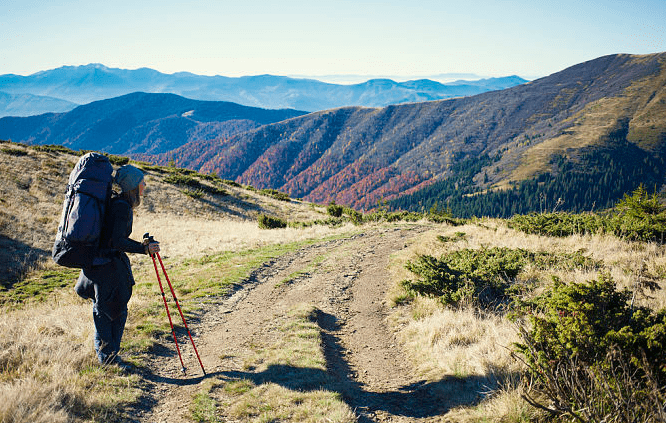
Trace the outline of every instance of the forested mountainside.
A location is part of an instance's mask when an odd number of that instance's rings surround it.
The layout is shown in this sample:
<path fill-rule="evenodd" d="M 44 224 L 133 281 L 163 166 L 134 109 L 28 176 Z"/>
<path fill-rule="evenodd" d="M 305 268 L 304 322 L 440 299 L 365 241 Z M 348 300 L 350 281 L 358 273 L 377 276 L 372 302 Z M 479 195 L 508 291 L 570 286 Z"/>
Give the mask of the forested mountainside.
<path fill-rule="evenodd" d="M 0 76 L 0 91 L 15 95 L 31 94 L 83 104 L 120 96 L 135 92 L 162 93 L 171 93 L 198 100 L 232 102 L 248 106 L 271 109 L 293 108 L 301 110 L 314 111 L 352 105 L 378 107 L 399 103 L 432 100 L 472 95 L 488 91 L 508 88 L 528 81 L 517 76 L 457 81 L 444 84 L 427 79 L 399 82 L 388 79 L 373 79 L 357 84 L 332 84 L 313 79 L 293 78 L 283 76 L 263 75 L 238 77 L 206 76 L 184 72 L 166 74 L 147 68 L 132 70 L 109 68 L 100 64 L 90 64 L 83 66 L 66 66 L 25 76 L 8 74 Z M 0 100 L 0 116 L 27 116 L 34 109 L 30 103 L 11 103 L 6 110 Z M 48 111 L 66 111 L 61 109 Z"/>
<path fill-rule="evenodd" d="M 174 151 L 151 158 L 161 163 L 173 160 L 179 165 L 191 167 L 262 188 L 280 189 L 293 196 L 324 203 L 332 201 L 361 209 L 376 207 L 378 202 L 392 200 L 395 207 L 415 208 L 455 206 L 458 214 L 506 215 L 513 210 L 527 211 L 557 204 L 563 209 L 576 210 L 603 207 L 640 183 L 660 189 L 664 177 L 663 155 L 666 143 L 666 53 L 651 55 L 610 55 L 577 65 L 547 77 L 516 87 L 466 98 L 375 108 L 352 107 L 324 111 L 269 125 L 217 141 L 193 142 Z M 482 204 L 507 204 L 498 208 Z"/>
<path fill-rule="evenodd" d="M 66 146 L 72 149 L 98 150 L 116 154 L 149 153 L 162 153 L 176 148 L 193 140 L 217 139 L 268 124 L 304 114 L 295 110 L 271 110 L 242 106 L 234 103 L 193 100 L 171 94 L 132 93 L 124 96 L 95 102 L 76 108 L 70 112 L 57 114 L 52 113 L 29 117 L 6 117 L 0 119 L 0 138 L 28 144 L 54 144 Z"/>

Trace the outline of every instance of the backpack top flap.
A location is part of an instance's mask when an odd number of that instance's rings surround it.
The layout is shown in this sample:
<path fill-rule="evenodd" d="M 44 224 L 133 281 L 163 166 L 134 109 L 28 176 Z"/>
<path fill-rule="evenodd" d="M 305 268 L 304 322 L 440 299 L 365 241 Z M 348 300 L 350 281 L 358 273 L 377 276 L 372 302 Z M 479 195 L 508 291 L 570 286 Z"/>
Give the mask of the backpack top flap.
<path fill-rule="evenodd" d="M 113 168 L 108 158 L 100 153 L 90 152 L 81 157 L 70 174 L 69 179 L 69 185 L 73 185 L 80 180 L 92 180 L 101 182 L 104 184 L 112 183 Z"/>

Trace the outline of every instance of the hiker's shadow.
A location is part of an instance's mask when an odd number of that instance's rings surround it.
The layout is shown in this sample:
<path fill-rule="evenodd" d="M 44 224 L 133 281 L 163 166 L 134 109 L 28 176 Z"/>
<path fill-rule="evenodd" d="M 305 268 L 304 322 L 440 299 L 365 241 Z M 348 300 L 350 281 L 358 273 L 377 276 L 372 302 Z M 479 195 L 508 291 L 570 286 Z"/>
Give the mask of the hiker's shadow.
<path fill-rule="evenodd" d="M 476 405 L 483 399 L 485 394 L 500 386 L 501 379 L 514 377 L 517 375 L 492 376 L 471 376 L 461 377 L 447 376 L 437 381 L 421 381 L 386 391 L 369 389 L 358 381 L 346 358 L 346 353 L 337 335 L 339 329 L 335 316 L 320 311 L 316 317 L 317 322 L 321 329 L 322 344 L 326 361 L 326 369 L 277 364 L 270 365 L 265 369 L 260 371 L 250 368 L 246 371 L 220 371 L 204 376 L 200 368 L 192 366 L 190 375 L 174 374 L 167 376 L 146 371 L 143 377 L 154 383 L 162 383 L 185 386 L 198 384 L 206 378 L 215 377 L 228 381 L 239 380 L 248 380 L 257 385 L 273 383 L 294 391 L 315 391 L 324 390 L 339 393 L 350 408 L 355 410 L 361 423 L 372 421 L 371 416 L 378 411 L 388 412 L 393 415 L 411 418 L 424 418 L 442 415 L 454 407 Z M 173 352 L 164 347 L 158 347 L 152 354 L 173 358 Z"/>
<path fill-rule="evenodd" d="M 452 408 L 478 404 L 488 392 L 498 388 L 502 379 L 514 377 L 517 375 L 475 375 L 463 377 L 447 376 L 437 381 L 421 381 L 386 391 L 369 389 L 358 381 L 346 358 L 346 352 L 338 337 L 340 327 L 335 316 L 318 310 L 315 320 L 321 329 L 322 345 L 326 362 L 326 369 L 321 369 L 278 364 L 271 365 L 259 372 L 250 371 L 231 371 L 221 372 L 222 376 L 229 379 L 247 379 L 257 385 L 267 383 L 274 383 L 291 390 L 303 391 L 326 390 L 340 393 L 347 404 L 357 412 L 360 422 L 368 422 L 375 411 L 384 411 L 393 415 L 411 418 L 422 418 L 443 415 Z"/>
<path fill-rule="evenodd" d="M 394 391 L 376 392 L 365 390 L 363 386 L 353 380 L 342 380 L 326 371 L 321 369 L 297 367 L 288 365 L 270 365 L 267 369 L 260 372 L 225 371 L 218 373 L 227 380 L 248 380 L 257 385 L 273 383 L 294 391 L 311 391 L 326 390 L 340 393 L 348 405 L 359 412 L 360 421 L 367 421 L 362 415 L 382 410 L 395 415 L 413 418 L 422 418 L 442 415 L 452 408 L 463 405 L 475 405 L 483 398 L 481 394 L 488 379 L 484 377 L 470 377 L 462 378 L 448 377 L 438 381 L 430 382 L 424 381 L 401 387 Z"/>

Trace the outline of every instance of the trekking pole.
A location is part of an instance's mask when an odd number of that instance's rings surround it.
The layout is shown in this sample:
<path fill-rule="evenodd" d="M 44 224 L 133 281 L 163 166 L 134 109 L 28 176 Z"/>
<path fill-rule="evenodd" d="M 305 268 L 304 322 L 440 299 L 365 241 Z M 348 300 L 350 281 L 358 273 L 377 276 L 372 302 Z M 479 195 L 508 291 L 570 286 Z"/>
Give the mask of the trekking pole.
<path fill-rule="evenodd" d="M 181 371 L 186 375 L 186 371 L 181 354 L 176 336 L 169 309 L 166 299 L 161 280 L 158 270 L 154 254 L 151 254 L 151 256 L 154 266 L 161 293 L 167 314 L 171 328 L 172 334 L 181 364 Z"/>
<path fill-rule="evenodd" d="M 190 331 L 181 308 L 177 299 L 177 297 L 159 253 L 155 253 L 151 255 L 157 274 L 157 267 L 155 261 L 155 256 L 157 257 L 172 295 L 175 302 L 193 348 L 205 377 L 206 373 L 197 349 L 194 342 Z M 182 365 L 183 363 L 182 357 L 176 340 L 176 345 Z M 148 235 L 150 234 L 145 234 L 144 237 L 150 240 L 154 239 Z M 163 290 L 162 293 L 166 307 L 166 301 Z M 185 368 L 183 364 L 183 372 L 185 373 Z M 175 332 L 172 332 L 175 340 Z M 161 281 L 160 283 L 161 290 L 162 288 Z M 171 318 L 169 315 L 169 319 L 171 323 Z M 158 276 L 158 282 L 159 280 L 159 274 Z M 168 306 L 167 308 L 167 314 L 168 312 Z M 173 324 L 172 329 L 173 331 Z"/>

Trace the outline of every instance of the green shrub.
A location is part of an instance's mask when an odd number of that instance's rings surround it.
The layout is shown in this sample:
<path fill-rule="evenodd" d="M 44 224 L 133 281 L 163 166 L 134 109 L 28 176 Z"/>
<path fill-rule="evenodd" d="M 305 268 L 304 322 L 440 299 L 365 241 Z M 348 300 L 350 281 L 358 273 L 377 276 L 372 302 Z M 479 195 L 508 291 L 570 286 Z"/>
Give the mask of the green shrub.
<path fill-rule="evenodd" d="M 665 240 L 666 230 L 666 207 L 662 205 L 656 195 L 657 194 L 649 195 L 642 185 L 630 195 L 625 195 L 615 208 L 615 213 L 611 221 L 612 232 L 623 238 L 639 241 L 655 241 L 663 244 Z"/>
<path fill-rule="evenodd" d="M 185 174 L 178 172 L 171 174 L 164 178 L 164 182 L 176 185 L 189 187 L 188 192 L 182 191 L 193 198 L 200 198 L 205 193 L 224 196 L 229 195 L 227 191 L 219 187 L 202 184 L 199 180 L 192 176 L 190 176 L 192 173 Z M 197 194 L 199 191 L 201 195 Z M 191 194 L 197 195 L 196 197 Z"/>
<path fill-rule="evenodd" d="M 57 152 L 64 153 L 72 155 L 79 155 L 79 153 L 69 148 L 59 145 L 39 145 L 35 146 L 30 147 L 36 151 L 45 152 L 49 152 L 53 153 Z"/>
<path fill-rule="evenodd" d="M 608 226 L 607 218 L 598 214 L 590 213 L 577 214 L 562 212 L 555 212 L 551 213 L 534 213 L 527 215 L 516 215 L 507 221 L 509 227 L 531 234 L 560 237 L 569 236 L 575 234 L 594 234 L 604 232 Z"/>
<path fill-rule="evenodd" d="M 184 168 L 180 168 L 170 167 L 169 169 L 171 173 L 179 175 L 197 176 L 201 175 L 199 173 L 193 170 Z"/>
<path fill-rule="evenodd" d="M 261 229 L 278 229 L 287 227 L 287 222 L 281 218 L 269 216 L 264 214 L 261 214 L 258 219 L 258 224 Z"/>
<path fill-rule="evenodd" d="M 560 212 L 556 213 L 535 213 L 528 215 L 517 215 L 508 220 L 508 226 L 527 233 L 551 236 L 567 236 L 575 234 L 588 234 L 611 233 L 621 238 L 634 241 L 658 242 L 663 244 L 666 240 L 666 208 L 661 203 L 655 194 L 649 195 L 642 185 L 630 195 L 626 195 L 613 209 L 603 213 L 590 213 L 576 214 Z"/>
<path fill-rule="evenodd" d="M 232 180 L 222 179 L 221 178 L 221 182 L 224 184 L 229 186 L 241 188 L 242 186 L 242 185 Z"/>
<path fill-rule="evenodd" d="M 142 170 L 149 172 L 153 172 L 162 173 L 162 174 L 167 173 L 171 170 L 162 166 L 152 165 L 148 163 L 140 163 L 139 166 Z"/>
<path fill-rule="evenodd" d="M 9 147 L 2 147 L 1 149 L 0 147 L 0 152 L 10 155 L 15 156 L 25 156 L 29 153 L 26 150 Z"/>
<path fill-rule="evenodd" d="M 205 174 L 199 173 L 198 175 L 199 177 L 212 182 L 217 183 L 222 183 L 222 179 L 215 173 Z"/>
<path fill-rule="evenodd" d="M 347 207 L 345 207 L 343 211 L 343 213 L 347 215 L 352 223 L 356 225 L 361 225 L 364 221 L 364 215 L 361 213 L 351 208 Z"/>
<path fill-rule="evenodd" d="M 570 254 L 554 254 L 543 252 L 532 252 L 522 249 L 512 249 L 503 247 L 476 249 L 462 249 L 447 254 L 438 259 L 431 256 L 421 255 L 414 261 L 408 261 L 405 267 L 417 276 L 416 280 L 408 280 L 401 282 L 404 288 L 416 294 L 438 298 L 444 305 L 463 305 L 469 303 L 476 303 L 483 306 L 495 305 L 507 301 L 510 294 L 509 289 L 521 271 L 529 264 L 541 269 L 557 266 L 569 269 L 576 268 L 596 268 L 601 264 L 584 256 L 581 251 Z"/>
<path fill-rule="evenodd" d="M 164 178 L 164 182 L 176 185 L 184 185 L 189 186 L 193 188 L 198 188 L 202 185 L 197 179 L 190 176 L 178 173 L 173 173 Z"/>
<path fill-rule="evenodd" d="M 114 155 L 110 155 L 106 154 L 112 164 L 117 166 L 121 166 L 129 163 L 130 159 L 127 157 L 120 156 Z"/>
<path fill-rule="evenodd" d="M 536 382 L 532 386 L 550 404 L 543 404 L 531 398 L 530 402 L 553 413 L 573 420 L 585 422 L 616 421 L 659 421 L 666 416 L 663 406 L 666 394 L 666 310 L 657 311 L 631 306 L 631 294 L 628 290 L 617 291 L 610 275 L 600 274 L 597 280 L 580 283 L 565 284 L 555 278 L 553 289 L 533 299 L 516 303 L 516 317 L 526 317 L 529 324 L 521 324 L 522 342 L 516 345 L 516 351 L 528 366 L 530 377 Z"/>
<path fill-rule="evenodd" d="M 276 190 L 272 189 L 263 189 L 259 191 L 259 193 L 274 198 L 281 201 L 291 201 L 291 198 L 286 194 Z"/>
<path fill-rule="evenodd" d="M 200 189 L 194 190 L 193 190 L 188 189 L 180 191 L 184 194 L 194 199 L 199 199 L 205 195 L 204 191 Z"/>
<path fill-rule="evenodd" d="M 457 232 L 452 236 L 446 236 L 438 235 L 437 238 L 440 242 L 445 243 L 450 242 L 454 242 L 465 239 L 466 235 L 464 232 Z"/>
<path fill-rule="evenodd" d="M 342 216 L 345 207 L 335 204 L 335 202 L 331 202 L 328 206 L 327 208 L 327 212 L 330 216 L 334 217 L 338 217 L 338 218 Z"/>

